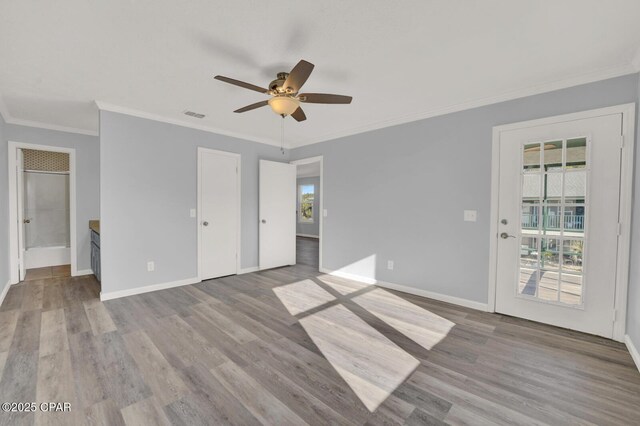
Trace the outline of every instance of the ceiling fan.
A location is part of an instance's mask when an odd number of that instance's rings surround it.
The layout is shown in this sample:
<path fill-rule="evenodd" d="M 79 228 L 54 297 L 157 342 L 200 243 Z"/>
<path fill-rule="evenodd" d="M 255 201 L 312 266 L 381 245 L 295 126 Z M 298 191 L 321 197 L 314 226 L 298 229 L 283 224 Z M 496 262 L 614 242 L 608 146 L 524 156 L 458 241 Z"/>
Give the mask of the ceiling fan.
<path fill-rule="evenodd" d="M 350 104 L 352 100 L 351 96 L 317 93 L 299 93 L 299 91 L 310 75 L 314 67 L 314 65 L 302 59 L 291 71 L 290 73 L 282 72 L 277 73 L 277 77 L 269 84 L 268 89 L 248 83 L 219 75 L 215 76 L 215 79 L 244 88 L 272 96 L 269 100 L 258 102 L 244 107 L 234 111 L 236 113 L 241 113 L 269 105 L 275 113 L 283 117 L 290 115 L 298 122 L 306 120 L 306 116 L 299 103 L 340 104 Z"/>

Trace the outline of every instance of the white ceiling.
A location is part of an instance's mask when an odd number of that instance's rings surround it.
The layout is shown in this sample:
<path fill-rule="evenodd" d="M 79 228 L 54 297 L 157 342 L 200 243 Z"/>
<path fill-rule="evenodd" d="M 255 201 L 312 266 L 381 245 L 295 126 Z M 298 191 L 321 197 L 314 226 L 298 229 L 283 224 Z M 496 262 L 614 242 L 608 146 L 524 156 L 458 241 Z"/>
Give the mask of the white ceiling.
<path fill-rule="evenodd" d="M 192 0 L 188 2 L 161 0 L 116 0 L 104 1 L 64 0 L 53 2 L 25 0 L 0 2 L 0 90 L 5 106 L 0 110 L 8 121 L 96 133 L 98 120 L 94 100 L 176 122 L 269 143 L 280 144 L 280 118 L 267 108 L 236 115 L 232 110 L 265 99 L 263 95 L 215 81 L 213 75 L 220 74 L 264 86 L 280 71 L 287 71 L 303 58 L 317 65 L 303 91 L 353 95 L 352 105 L 305 105 L 308 120 L 299 124 L 288 117 L 285 123 L 286 146 L 297 146 L 528 94 L 634 72 L 633 61 L 640 43 L 640 0 L 566 0 L 562 1 L 464 0 L 374 0 L 328 1 Z M 181 114 L 186 109 L 206 114 L 202 121 Z"/>

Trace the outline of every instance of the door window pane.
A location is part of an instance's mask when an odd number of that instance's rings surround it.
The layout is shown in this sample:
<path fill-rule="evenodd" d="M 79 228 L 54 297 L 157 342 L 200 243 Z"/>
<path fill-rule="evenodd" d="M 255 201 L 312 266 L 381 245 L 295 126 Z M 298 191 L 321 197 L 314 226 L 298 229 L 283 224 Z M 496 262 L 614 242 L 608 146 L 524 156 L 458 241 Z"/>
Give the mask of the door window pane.
<path fill-rule="evenodd" d="M 581 137 L 566 140 L 524 144 L 523 156 L 520 245 L 520 270 L 518 286 L 518 294 L 556 303 L 580 305 L 584 288 L 583 275 L 583 263 L 584 241 L 587 195 L 587 138 Z M 541 168 L 536 167 L 536 161 L 541 161 Z"/>

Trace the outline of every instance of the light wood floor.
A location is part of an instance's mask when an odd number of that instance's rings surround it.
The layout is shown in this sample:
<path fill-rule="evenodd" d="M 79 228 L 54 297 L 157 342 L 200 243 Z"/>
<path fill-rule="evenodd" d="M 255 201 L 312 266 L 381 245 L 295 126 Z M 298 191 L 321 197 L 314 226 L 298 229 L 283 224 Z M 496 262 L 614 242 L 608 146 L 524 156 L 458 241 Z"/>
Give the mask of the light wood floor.
<path fill-rule="evenodd" d="M 316 267 L 302 265 L 232 277 L 100 303 L 97 283 L 92 276 L 37 279 L 11 287 L 0 309 L 0 402 L 71 402 L 71 413 L 0 413 L 0 424 L 241 424 L 472 424 L 638 424 L 640 417 L 640 376 L 624 346 L 608 340 L 499 315 L 489 314 L 319 274 Z"/>

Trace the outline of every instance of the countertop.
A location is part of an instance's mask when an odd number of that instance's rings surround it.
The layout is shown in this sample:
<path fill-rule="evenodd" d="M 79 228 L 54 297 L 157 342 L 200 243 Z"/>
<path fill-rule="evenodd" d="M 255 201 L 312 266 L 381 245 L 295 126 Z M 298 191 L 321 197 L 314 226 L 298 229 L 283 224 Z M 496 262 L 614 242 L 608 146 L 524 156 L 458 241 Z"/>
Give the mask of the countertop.
<path fill-rule="evenodd" d="M 100 221 L 98 220 L 90 220 L 89 223 L 89 227 L 90 229 L 98 234 L 100 234 Z"/>

